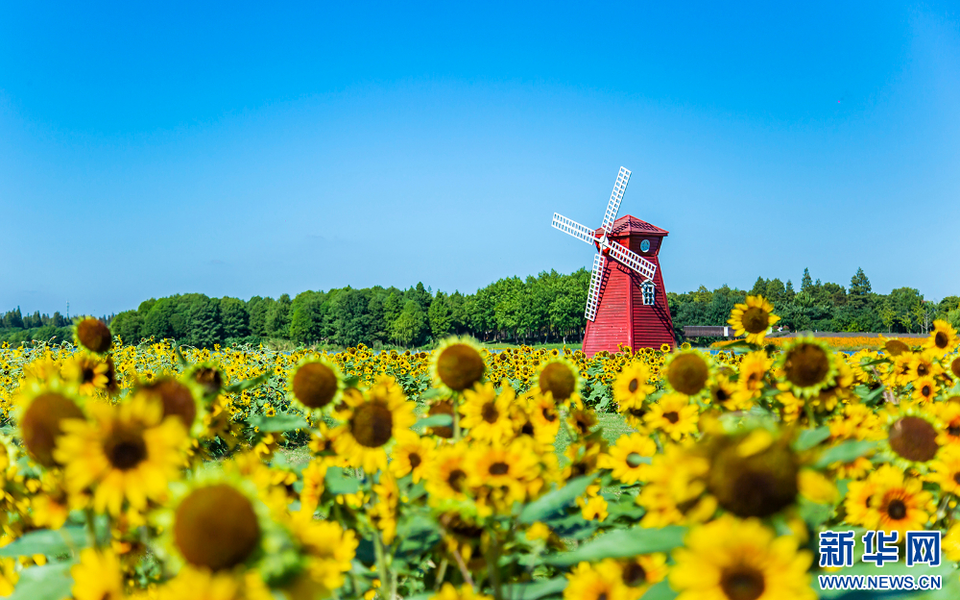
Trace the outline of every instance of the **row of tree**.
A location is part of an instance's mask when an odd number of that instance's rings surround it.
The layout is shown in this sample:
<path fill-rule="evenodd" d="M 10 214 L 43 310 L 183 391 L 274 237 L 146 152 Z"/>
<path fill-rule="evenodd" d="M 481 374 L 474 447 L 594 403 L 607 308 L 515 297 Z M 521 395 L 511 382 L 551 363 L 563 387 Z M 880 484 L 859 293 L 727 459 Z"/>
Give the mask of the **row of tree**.
<path fill-rule="evenodd" d="M 583 313 L 591 273 L 582 269 L 566 276 L 553 271 L 536 276 L 503 278 L 471 294 L 434 292 L 420 283 L 408 289 L 375 287 L 362 289 L 345 288 L 326 291 L 305 291 L 292 298 L 285 294 L 276 299 L 256 296 L 247 301 L 229 297 L 217 298 L 191 293 L 144 301 L 136 310 L 124 311 L 108 319 L 113 332 L 129 343 L 145 338 L 170 338 L 198 347 L 276 339 L 301 344 L 355 345 L 415 347 L 425 345 L 451 334 L 468 334 L 485 341 L 579 343 L 586 324 Z M 937 303 L 929 302 L 914 288 L 899 288 L 886 295 L 874 293 L 862 268 L 854 275 L 848 287 L 812 279 L 807 269 L 796 292 L 791 281 L 759 278 L 749 292 L 724 286 L 711 291 L 703 286 L 690 293 L 668 293 L 669 306 L 679 340 L 686 325 L 724 325 L 735 304 L 743 302 L 747 294 L 762 294 L 774 303 L 782 325 L 794 330 L 898 332 L 926 332 L 935 318 L 946 318 L 960 328 L 960 297 L 950 296 Z M 37 312 L 24 317 L 17 308 L 0 318 L 0 341 L 20 342 L 29 339 L 68 339 L 68 320 L 56 312 L 52 317 Z"/>

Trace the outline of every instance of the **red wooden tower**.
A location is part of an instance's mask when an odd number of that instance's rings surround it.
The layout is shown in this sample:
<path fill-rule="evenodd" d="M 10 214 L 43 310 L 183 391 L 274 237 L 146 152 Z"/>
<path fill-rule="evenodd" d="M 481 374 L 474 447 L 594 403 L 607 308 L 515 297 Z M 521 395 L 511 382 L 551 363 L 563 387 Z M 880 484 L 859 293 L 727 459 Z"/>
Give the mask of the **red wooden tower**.
<path fill-rule="evenodd" d="M 664 237 L 668 235 L 667 231 L 629 215 L 617 219 L 616 215 L 631 172 L 621 167 L 601 228 L 592 230 L 555 212 L 552 226 L 595 246 L 598 251 L 594 261 L 585 315 L 587 323 L 583 346 L 584 353 L 591 357 L 599 351 L 617 352 L 620 344 L 635 349 L 644 347 L 659 348 L 665 343 L 674 348 L 675 342 L 672 322 L 659 265 L 658 255 Z"/>

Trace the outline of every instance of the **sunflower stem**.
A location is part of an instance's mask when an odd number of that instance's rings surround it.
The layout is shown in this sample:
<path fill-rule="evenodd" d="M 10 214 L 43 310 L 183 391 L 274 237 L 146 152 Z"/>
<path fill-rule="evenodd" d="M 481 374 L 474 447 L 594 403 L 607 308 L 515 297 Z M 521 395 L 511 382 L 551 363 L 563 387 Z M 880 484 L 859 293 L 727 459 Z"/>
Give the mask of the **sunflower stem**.
<path fill-rule="evenodd" d="M 93 509 L 89 507 L 85 509 L 86 523 L 88 530 L 88 537 L 91 546 L 99 550 L 100 546 L 99 540 L 96 532 L 95 515 Z"/>
<path fill-rule="evenodd" d="M 493 591 L 495 600 L 503 600 L 503 596 L 499 566 L 499 548 L 495 534 L 491 533 L 490 538 L 490 542 L 486 552 L 486 560 L 489 573 L 491 586 Z"/>
<path fill-rule="evenodd" d="M 454 442 L 458 442 L 461 438 L 461 434 L 459 408 L 459 392 L 454 392 L 451 397 L 451 399 L 453 406 L 453 414 L 454 436 Z"/>
<path fill-rule="evenodd" d="M 439 592 L 443 582 L 449 563 L 448 559 L 445 557 L 443 557 L 439 566 L 434 585 L 434 591 Z"/>
<path fill-rule="evenodd" d="M 375 530 L 374 535 L 375 554 L 378 567 L 378 571 L 380 576 L 380 589 L 385 591 L 390 588 L 390 600 L 395 600 L 395 587 L 390 583 L 389 572 L 386 562 L 386 558 L 382 539 L 379 530 Z"/>

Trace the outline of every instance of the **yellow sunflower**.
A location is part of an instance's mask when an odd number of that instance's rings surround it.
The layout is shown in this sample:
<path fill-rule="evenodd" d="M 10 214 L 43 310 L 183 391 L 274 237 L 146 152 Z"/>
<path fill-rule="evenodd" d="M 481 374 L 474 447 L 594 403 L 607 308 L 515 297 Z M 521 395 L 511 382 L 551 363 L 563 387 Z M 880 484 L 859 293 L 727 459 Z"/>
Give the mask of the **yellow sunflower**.
<path fill-rule="evenodd" d="M 39 464 L 47 468 L 61 465 L 55 457 L 54 450 L 64 431 L 63 426 L 68 421 L 85 419 L 80 400 L 75 394 L 72 388 L 60 384 L 58 380 L 51 380 L 45 384 L 30 381 L 21 391 L 15 399 L 19 414 L 17 419 L 21 438 L 28 455 Z"/>
<path fill-rule="evenodd" d="M 124 599 L 123 586 L 123 576 L 120 563 L 116 555 L 108 550 L 102 552 L 93 548 L 86 548 L 80 552 L 80 562 L 72 567 L 70 571 L 74 582 L 71 590 L 74 600 L 120 600 Z"/>
<path fill-rule="evenodd" d="M 782 375 L 782 379 L 779 387 L 783 390 L 789 390 L 799 398 L 810 398 L 818 395 L 821 391 L 834 383 L 837 371 L 835 362 L 830 349 L 827 345 L 812 338 L 800 338 L 781 353 L 777 366 Z"/>
<path fill-rule="evenodd" d="M 578 406 L 580 397 L 579 392 L 581 381 L 579 370 L 574 363 L 564 357 L 559 357 L 548 361 L 540 368 L 537 377 L 537 388 L 543 393 L 550 392 L 558 404 L 568 401 Z"/>
<path fill-rule="evenodd" d="M 661 431 L 677 442 L 686 436 L 694 435 L 698 432 L 699 407 L 686 396 L 678 392 L 661 396 L 657 402 L 651 405 L 644 418 L 646 425 L 652 430 Z"/>
<path fill-rule="evenodd" d="M 351 570 L 351 562 L 355 557 L 358 541 L 354 532 L 333 521 L 315 519 L 312 515 L 300 511 L 290 514 L 288 527 L 299 546 L 306 563 L 301 573 L 282 589 L 291 600 L 317 600 L 331 597 L 345 583 L 345 574 Z"/>
<path fill-rule="evenodd" d="M 345 457 L 351 465 L 364 468 L 370 474 L 387 468 L 387 453 L 385 447 L 391 440 L 405 441 L 417 435 L 409 429 L 416 422 L 415 403 L 408 401 L 402 389 L 393 378 L 382 376 L 362 395 L 344 395 L 349 411 L 346 416 L 346 423 L 337 428 L 333 433 L 335 449 L 338 455 Z"/>
<path fill-rule="evenodd" d="M 810 586 L 809 568 L 813 558 L 809 551 L 798 549 L 798 539 L 791 535 L 777 536 L 757 519 L 740 520 L 726 515 L 717 520 L 689 531 L 685 547 L 674 551 L 675 565 L 669 574 L 670 583 L 679 593 L 677 600 L 700 600 L 706 598 L 717 600 L 816 600 L 816 594 Z"/>
<path fill-rule="evenodd" d="M 664 365 L 662 375 L 663 381 L 674 391 L 690 396 L 695 396 L 709 389 L 712 362 L 709 357 L 696 350 L 688 350 L 673 354 Z"/>
<path fill-rule="evenodd" d="M 619 411 L 623 412 L 631 408 L 640 408 L 645 398 L 655 390 L 655 386 L 649 384 L 650 374 L 650 369 L 644 362 L 637 360 L 628 364 L 616 378 L 613 385 L 613 396 L 618 406 Z"/>
<path fill-rule="evenodd" d="M 76 384 L 80 393 L 87 396 L 92 396 L 99 390 L 115 394 L 119 389 L 112 358 L 108 357 L 102 359 L 91 353 L 83 352 L 77 352 L 64 361 L 61 371 L 64 378 L 68 381 Z"/>
<path fill-rule="evenodd" d="M 631 485 L 645 479 L 651 457 L 655 455 L 657 451 L 656 445 L 649 436 L 637 433 L 622 435 L 610 449 L 608 454 L 601 455 L 598 461 L 598 466 L 612 470 L 611 475 L 625 485 Z"/>
<path fill-rule="evenodd" d="M 560 415 L 557 409 L 556 403 L 551 394 L 534 393 L 522 396 L 527 402 L 527 409 L 526 414 L 534 430 L 533 435 L 537 441 L 543 444 L 553 445 L 561 425 Z M 522 427 L 526 421 L 522 419 L 514 419 L 517 426 Z"/>
<path fill-rule="evenodd" d="M 468 429 L 470 438 L 491 443 L 505 441 L 513 436 L 515 424 L 510 415 L 512 406 L 517 398 L 510 384 L 504 380 L 501 392 L 498 396 L 493 385 L 489 382 L 475 385 L 473 389 L 463 391 L 464 401 L 461 408 L 463 416 L 460 422 L 461 427 Z"/>
<path fill-rule="evenodd" d="M 430 472 L 436 450 L 436 444 L 434 439 L 417 437 L 396 445 L 391 456 L 390 471 L 397 478 L 403 477 L 410 474 L 413 483 L 417 483 Z"/>
<path fill-rule="evenodd" d="M 958 341 L 956 330 L 946 321 L 938 319 L 933 322 L 933 328 L 924 346 L 940 356 L 955 349 Z"/>
<path fill-rule="evenodd" d="M 631 600 L 631 590 L 622 582 L 622 569 L 613 561 L 608 559 L 595 565 L 585 562 L 580 562 L 567 577 L 570 581 L 564 591 L 564 600 Z"/>
<path fill-rule="evenodd" d="M 939 389 L 936 380 L 930 376 L 926 376 L 913 381 L 913 388 L 912 398 L 923 403 L 928 403 L 933 401 Z"/>
<path fill-rule="evenodd" d="M 442 447 L 438 449 L 431 474 L 426 480 L 426 485 L 431 505 L 435 505 L 447 500 L 466 500 L 469 489 L 467 483 L 469 472 L 469 467 L 467 459 L 467 448 L 465 442 L 461 442 Z"/>
<path fill-rule="evenodd" d="M 114 406 L 93 403 L 89 408 L 93 421 L 70 419 L 62 421 L 63 434 L 58 440 L 53 457 L 64 466 L 65 487 L 75 495 L 92 488 L 94 507 L 99 513 L 107 510 L 114 515 L 119 515 L 125 498 L 134 510 L 144 510 L 148 500 L 160 499 L 166 494 L 168 483 L 179 477 L 184 460 L 184 452 L 189 442 L 180 420 L 174 416 L 163 418 L 163 404 L 138 396 L 125 403 Z"/>
<path fill-rule="evenodd" d="M 919 479 L 905 477 L 903 471 L 889 465 L 882 465 L 875 478 L 877 485 L 865 523 L 867 529 L 881 529 L 887 532 L 897 530 L 902 538 L 908 530 L 921 530 L 925 529 L 933 510 L 931 493 L 922 490 L 922 483 Z"/>
<path fill-rule="evenodd" d="M 737 336 L 746 334 L 746 343 L 761 345 L 766 334 L 773 325 L 780 320 L 779 316 L 772 314 L 773 305 L 762 296 L 748 296 L 744 304 L 736 304 L 728 321 L 734 329 Z"/>
<path fill-rule="evenodd" d="M 468 337 L 450 337 L 443 341 L 438 348 L 433 352 L 430 367 L 435 383 L 455 392 L 460 392 L 472 387 L 481 380 L 486 370 L 480 346 L 476 341 Z"/>
<path fill-rule="evenodd" d="M 482 498 L 498 512 L 508 511 L 514 503 L 526 500 L 528 493 L 535 494 L 543 484 L 543 480 L 539 478 L 539 462 L 538 457 L 529 444 L 521 441 L 516 441 L 508 445 L 492 445 L 473 449 L 469 458 L 472 467 L 468 476 L 467 484 L 474 490 L 474 495 Z"/>
<path fill-rule="evenodd" d="M 890 453 L 893 460 L 905 469 L 910 468 L 924 472 L 940 450 L 940 432 L 943 428 L 935 412 L 904 401 L 894 409 L 887 412 L 884 427 L 887 433 L 886 439 L 882 441 L 882 448 Z"/>
<path fill-rule="evenodd" d="M 960 495 L 960 447 L 953 445 L 946 447 L 941 451 L 936 460 L 931 463 L 931 472 L 924 478 L 928 481 L 938 484 L 942 491 L 956 495 Z"/>
<path fill-rule="evenodd" d="M 288 397 L 293 405 L 297 406 L 308 413 L 319 410 L 329 405 L 335 404 L 340 398 L 344 387 L 343 378 L 337 366 L 324 358 L 305 358 L 295 367 L 295 371 L 288 384 Z"/>
<path fill-rule="evenodd" d="M 109 327 L 101 321 L 93 317 L 80 317 L 74 320 L 73 331 L 73 335 L 76 345 L 81 346 L 93 352 L 100 354 L 107 352 L 112 347 L 112 336 Z"/>
<path fill-rule="evenodd" d="M 494 600 L 491 596 L 486 595 L 475 592 L 473 588 L 467 584 L 462 585 L 459 589 L 455 588 L 451 583 L 445 582 L 439 592 L 431 596 L 428 600 Z"/>

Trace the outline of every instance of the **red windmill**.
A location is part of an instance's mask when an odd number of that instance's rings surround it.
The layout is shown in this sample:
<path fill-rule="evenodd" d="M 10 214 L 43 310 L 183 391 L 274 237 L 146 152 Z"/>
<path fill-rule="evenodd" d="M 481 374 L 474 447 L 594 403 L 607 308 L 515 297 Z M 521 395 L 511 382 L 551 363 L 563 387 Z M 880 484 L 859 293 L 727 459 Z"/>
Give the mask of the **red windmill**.
<path fill-rule="evenodd" d="M 595 246 L 599 250 L 594 260 L 585 314 L 587 323 L 583 346 L 584 353 L 591 356 L 602 350 L 617 352 L 619 343 L 634 349 L 643 347 L 660 348 L 662 344 L 675 345 L 673 326 L 659 265 L 658 252 L 667 231 L 632 216 L 616 217 L 631 172 L 621 166 L 601 227 L 593 230 L 554 212 L 552 226 Z M 608 258 L 612 260 L 607 268 Z"/>

